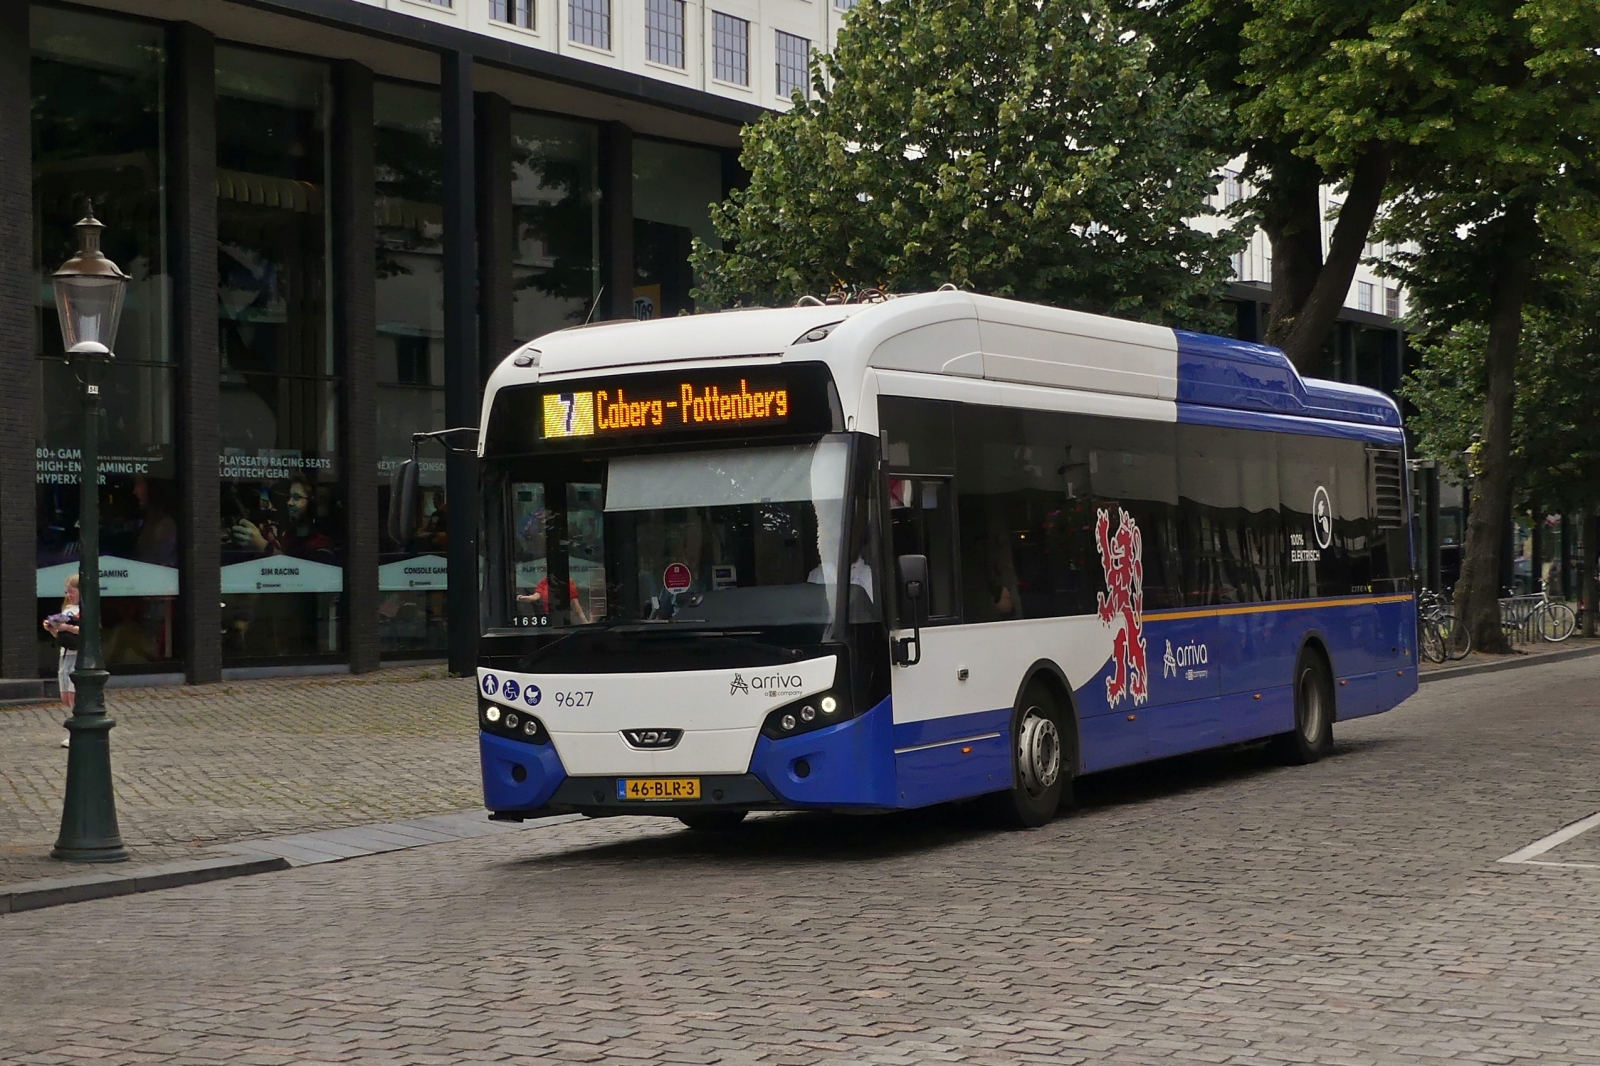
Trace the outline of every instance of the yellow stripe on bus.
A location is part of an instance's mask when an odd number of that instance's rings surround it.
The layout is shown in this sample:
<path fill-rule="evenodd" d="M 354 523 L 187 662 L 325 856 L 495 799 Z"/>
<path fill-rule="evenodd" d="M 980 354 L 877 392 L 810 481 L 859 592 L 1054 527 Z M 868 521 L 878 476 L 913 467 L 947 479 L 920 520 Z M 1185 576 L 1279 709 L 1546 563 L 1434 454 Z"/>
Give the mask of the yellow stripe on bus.
<path fill-rule="evenodd" d="M 1214 617 L 1333 607 L 1358 606 L 1402 602 L 1413 599 L 1412 593 L 1394 595 L 1293 601 L 1226 607 L 1202 607 L 1168 611 L 1146 612 L 1143 617 L 1147 621 L 1157 621 L 1183 618 Z"/>

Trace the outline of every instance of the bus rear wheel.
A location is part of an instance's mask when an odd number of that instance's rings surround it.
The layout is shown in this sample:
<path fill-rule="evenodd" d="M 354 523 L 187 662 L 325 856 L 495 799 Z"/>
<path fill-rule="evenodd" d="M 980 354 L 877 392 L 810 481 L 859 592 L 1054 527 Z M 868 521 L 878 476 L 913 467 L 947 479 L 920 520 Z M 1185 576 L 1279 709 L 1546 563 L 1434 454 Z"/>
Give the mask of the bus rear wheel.
<path fill-rule="evenodd" d="M 1273 753 L 1282 762 L 1289 765 L 1306 765 L 1317 761 L 1332 749 L 1332 726 L 1335 708 L 1332 682 L 1326 664 L 1320 655 L 1309 647 L 1301 652 L 1295 668 L 1294 685 L 1295 724 L 1292 730 L 1273 738 Z"/>
<path fill-rule="evenodd" d="M 689 830 L 697 832 L 720 832 L 732 830 L 744 820 L 748 812 L 740 810 L 718 810 L 679 815 L 679 819 Z"/>
<path fill-rule="evenodd" d="M 1033 683 L 1026 688 L 1013 717 L 1013 782 L 1011 790 L 994 795 L 995 812 L 1002 824 L 1018 828 L 1034 828 L 1048 823 L 1058 811 L 1069 791 L 1076 764 L 1076 746 L 1064 727 L 1064 715 L 1052 693 L 1044 685 Z"/>

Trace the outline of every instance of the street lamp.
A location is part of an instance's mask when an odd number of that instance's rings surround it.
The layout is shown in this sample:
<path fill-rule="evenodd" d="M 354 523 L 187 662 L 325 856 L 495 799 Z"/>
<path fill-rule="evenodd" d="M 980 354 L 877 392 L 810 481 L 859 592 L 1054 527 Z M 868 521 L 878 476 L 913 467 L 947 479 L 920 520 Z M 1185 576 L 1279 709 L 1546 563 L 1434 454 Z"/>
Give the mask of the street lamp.
<path fill-rule="evenodd" d="M 101 661 L 100 614 L 97 415 L 99 406 L 99 381 L 104 365 L 110 363 L 128 278 L 99 248 L 103 225 L 93 217 L 92 204 L 87 204 L 85 217 L 76 224 L 79 251 L 51 277 L 67 362 L 81 367 L 84 407 L 80 500 L 80 593 L 81 599 L 79 653 L 72 679 L 78 691 L 71 716 L 65 723 L 70 739 L 65 797 L 60 834 L 51 857 L 72 862 L 117 862 L 129 858 L 118 829 L 110 765 L 109 732 L 115 723 L 105 712 L 104 689 L 108 674 Z"/>

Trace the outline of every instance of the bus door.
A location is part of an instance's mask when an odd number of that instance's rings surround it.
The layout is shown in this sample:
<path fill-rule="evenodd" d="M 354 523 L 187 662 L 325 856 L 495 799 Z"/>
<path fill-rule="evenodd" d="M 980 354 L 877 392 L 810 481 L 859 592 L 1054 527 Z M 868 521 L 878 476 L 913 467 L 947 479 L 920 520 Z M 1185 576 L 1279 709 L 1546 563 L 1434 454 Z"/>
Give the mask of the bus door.
<path fill-rule="evenodd" d="M 969 683 L 961 667 L 970 663 L 972 674 L 982 674 L 982 631 L 987 627 L 962 624 L 962 589 L 957 574 L 959 534 L 952 476 L 892 474 L 887 481 L 891 551 L 895 560 L 902 555 L 926 555 L 928 562 L 928 583 L 920 630 L 920 657 L 915 664 L 893 667 L 892 688 L 897 794 L 903 804 L 914 807 L 1006 787 L 1010 784 L 1009 735 L 1010 709 L 987 705 L 982 681 Z M 907 638 L 912 632 L 909 606 L 897 595 L 898 618 L 894 636 Z"/>

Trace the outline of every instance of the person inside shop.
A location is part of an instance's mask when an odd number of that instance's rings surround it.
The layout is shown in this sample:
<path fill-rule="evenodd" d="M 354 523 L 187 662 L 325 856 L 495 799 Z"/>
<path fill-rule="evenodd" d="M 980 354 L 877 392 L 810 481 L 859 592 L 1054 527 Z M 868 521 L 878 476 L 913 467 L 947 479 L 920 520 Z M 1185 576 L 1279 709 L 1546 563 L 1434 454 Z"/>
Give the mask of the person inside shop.
<path fill-rule="evenodd" d="M 337 561 L 334 540 L 322 529 L 313 512 L 315 497 L 314 490 L 308 479 L 297 477 L 290 480 L 283 510 L 284 518 L 281 528 L 268 518 L 259 523 L 241 516 L 232 528 L 233 541 L 240 547 L 264 553 L 289 555 L 293 557 L 332 563 Z"/>

